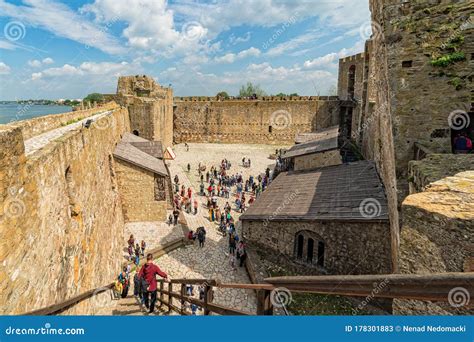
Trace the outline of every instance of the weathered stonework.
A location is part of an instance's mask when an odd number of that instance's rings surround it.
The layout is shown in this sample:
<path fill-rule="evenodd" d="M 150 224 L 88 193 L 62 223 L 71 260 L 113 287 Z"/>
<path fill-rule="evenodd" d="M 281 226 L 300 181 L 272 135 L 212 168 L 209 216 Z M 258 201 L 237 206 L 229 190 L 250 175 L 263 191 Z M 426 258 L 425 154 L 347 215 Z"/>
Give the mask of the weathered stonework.
<path fill-rule="evenodd" d="M 410 194 L 424 191 L 429 184 L 449 176 L 453 176 L 458 173 L 467 170 L 474 170 L 474 154 L 429 154 L 426 158 L 419 161 L 409 161 L 409 172 L 408 177 L 410 189 Z"/>
<path fill-rule="evenodd" d="M 161 177 L 165 185 L 165 189 L 167 189 L 167 181 L 164 177 L 156 175 L 152 172 L 144 169 L 122 160 L 116 159 L 116 169 L 118 181 L 123 208 L 123 213 L 125 222 L 166 221 L 166 211 L 168 203 L 166 199 L 160 200 L 155 200 L 155 177 Z"/>
<path fill-rule="evenodd" d="M 2 261 L 0 267 L 0 313 L 5 314 L 18 314 L 60 302 L 91 289 L 110 283 L 120 268 L 123 227 L 123 217 L 114 169 L 113 159 L 111 154 L 122 133 L 129 130 L 128 112 L 124 109 L 116 109 L 102 121 L 100 127 L 92 125 L 88 128 L 74 129 L 25 158 L 24 139 L 19 129 L 7 125 L 0 128 L 0 257 Z M 85 314 L 93 312 L 97 301 L 86 301 L 68 312 Z"/>
<path fill-rule="evenodd" d="M 294 157 L 294 171 L 303 170 L 308 170 L 316 168 L 342 164 L 342 158 L 339 150 L 338 149 L 316 153 L 300 156 Z"/>
<path fill-rule="evenodd" d="M 171 88 L 166 88 L 161 86 L 150 77 L 146 76 L 123 76 L 119 77 L 116 97 L 117 101 L 128 108 L 130 117 L 130 127 L 131 131 L 146 139 L 154 141 L 161 141 L 164 149 L 173 145 L 173 93 Z"/>
<path fill-rule="evenodd" d="M 296 241 L 298 233 L 302 232 L 307 235 L 318 236 L 319 240 L 315 240 L 314 252 L 317 257 L 318 241 L 324 242 L 324 262 L 323 269 L 330 274 L 380 274 L 391 273 L 390 242 L 387 238 L 390 229 L 388 224 L 382 223 L 367 223 L 316 221 L 307 222 L 297 221 L 250 221 L 244 220 L 242 224 L 243 234 L 252 244 L 261 245 L 274 251 L 278 251 L 288 257 L 298 262 L 295 256 Z M 306 256 L 305 249 L 302 257 Z"/>
<path fill-rule="evenodd" d="M 174 143 L 191 142 L 240 143 L 278 144 L 293 143 L 297 133 L 311 132 L 317 129 L 325 128 L 339 124 L 339 102 L 337 97 L 314 97 L 268 98 L 253 100 L 220 100 L 213 98 L 207 98 L 203 100 L 191 98 L 175 98 L 174 123 Z"/>

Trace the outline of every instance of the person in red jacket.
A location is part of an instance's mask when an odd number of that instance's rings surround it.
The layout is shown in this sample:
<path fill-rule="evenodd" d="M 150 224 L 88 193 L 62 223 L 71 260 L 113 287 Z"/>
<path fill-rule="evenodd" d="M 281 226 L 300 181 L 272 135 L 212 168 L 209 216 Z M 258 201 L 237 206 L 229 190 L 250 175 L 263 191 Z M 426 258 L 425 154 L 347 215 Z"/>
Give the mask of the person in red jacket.
<path fill-rule="evenodd" d="M 149 310 L 149 314 L 154 312 L 155 305 L 157 298 L 157 285 L 156 274 L 168 281 L 170 281 L 166 273 L 161 270 L 158 266 L 153 263 L 153 256 L 151 253 L 147 255 L 147 261 L 142 267 L 139 272 L 139 278 L 143 279 L 143 291 L 147 291 L 144 293 L 145 301 L 145 307 Z M 149 300 L 151 296 L 151 301 Z"/>

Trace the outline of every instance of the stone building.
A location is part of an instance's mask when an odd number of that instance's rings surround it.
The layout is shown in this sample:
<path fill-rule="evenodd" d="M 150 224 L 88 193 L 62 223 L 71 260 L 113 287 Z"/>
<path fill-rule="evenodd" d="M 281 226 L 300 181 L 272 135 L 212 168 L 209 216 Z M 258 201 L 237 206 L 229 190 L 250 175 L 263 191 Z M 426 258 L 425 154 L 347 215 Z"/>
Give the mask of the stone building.
<path fill-rule="evenodd" d="M 311 140 L 295 145 L 283 153 L 281 159 L 282 157 L 283 168 L 286 170 L 292 170 L 296 171 L 312 169 L 325 166 L 338 165 L 342 163 L 341 153 L 339 149 L 339 126 L 333 126 L 333 127 L 320 131 L 315 132 L 311 136 Z"/>
<path fill-rule="evenodd" d="M 387 204 L 383 186 L 378 176 L 374 163 L 369 161 L 358 162 L 321 168 L 317 170 L 293 171 L 281 173 L 257 200 L 241 217 L 243 235 L 250 243 L 276 253 L 280 253 L 293 260 L 292 262 L 302 264 L 322 273 L 337 274 L 376 274 L 391 272 L 390 241 L 387 237 L 391 233 L 387 212 Z"/>
<path fill-rule="evenodd" d="M 119 191 L 121 198 L 123 213 L 125 222 L 165 221 L 168 204 L 171 200 L 170 189 L 169 173 L 163 161 L 163 156 L 161 143 L 156 141 L 149 141 L 126 132 L 121 142 L 118 143 L 114 151 L 115 166 L 118 182 Z"/>
<path fill-rule="evenodd" d="M 116 100 L 121 104 L 127 107 L 129 112 L 131 132 L 144 138 L 151 141 L 162 141 L 164 148 L 171 147 L 173 143 L 173 93 L 171 88 L 166 88 L 161 86 L 150 77 L 137 75 L 138 76 L 120 76 L 118 82 Z"/>

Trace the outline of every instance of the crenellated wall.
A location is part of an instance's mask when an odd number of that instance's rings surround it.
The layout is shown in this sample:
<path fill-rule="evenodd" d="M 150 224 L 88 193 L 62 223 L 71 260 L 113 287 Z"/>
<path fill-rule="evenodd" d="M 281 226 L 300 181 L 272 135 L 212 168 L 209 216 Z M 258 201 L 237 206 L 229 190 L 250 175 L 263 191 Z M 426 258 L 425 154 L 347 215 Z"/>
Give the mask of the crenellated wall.
<path fill-rule="evenodd" d="M 120 269 L 122 261 L 123 218 L 112 153 L 123 132 L 129 131 L 129 121 L 127 109 L 117 108 L 97 125 L 72 129 L 59 138 L 51 141 L 43 148 L 25 157 L 24 137 L 20 128 L 10 125 L 0 126 L 0 293 L 0 314 L 19 314 L 60 302 L 91 289 L 110 283 Z M 104 298 L 99 301 L 85 301 L 67 312 L 85 314 L 96 312 L 97 305 L 107 305 L 108 299 Z"/>
<path fill-rule="evenodd" d="M 263 97 L 255 100 L 237 99 L 220 100 L 216 98 L 197 98 L 175 98 L 174 109 L 174 143 L 191 142 L 234 143 L 279 144 L 284 143 L 292 144 L 297 133 L 311 132 L 317 129 L 325 128 L 339 124 L 339 101 L 337 97 L 290 97 L 286 98 L 270 97 Z"/>

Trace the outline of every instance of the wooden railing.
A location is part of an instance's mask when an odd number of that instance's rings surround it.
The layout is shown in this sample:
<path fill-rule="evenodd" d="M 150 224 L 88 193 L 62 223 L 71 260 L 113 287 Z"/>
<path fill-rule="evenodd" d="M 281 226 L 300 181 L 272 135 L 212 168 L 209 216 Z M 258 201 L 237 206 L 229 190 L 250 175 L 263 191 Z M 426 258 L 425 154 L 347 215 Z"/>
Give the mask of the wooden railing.
<path fill-rule="evenodd" d="M 264 284 L 246 284 L 224 283 L 211 279 L 174 279 L 169 282 L 163 280 L 159 280 L 158 301 L 167 308 L 183 315 L 189 315 L 185 303 L 194 304 L 204 309 L 205 316 L 211 313 L 222 315 L 251 315 L 255 313 L 245 312 L 213 303 L 214 288 L 248 289 L 257 291 L 257 315 L 272 315 L 275 298 L 274 291 L 288 291 L 296 293 L 311 293 L 357 297 L 412 299 L 417 300 L 447 302 L 452 289 L 461 287 L 468 291 L 470 298 L 474 298 L 474 273 L 444 273 L 440 274 L 417 275 L 411 274 L 324 276 L 279 277 L 267 278 Z M 204 301 L 186 295 L 186 285 L 198 285 L 204 287 Z M 177 305 L 173 302 L 177 298 Z M 164 289 L 167 283 L 167 290 Z"/>
<path fill-rule="evenodd" d="M 76 296 L 55 304 L 39 309 L 23 314 L 26 315 L 53 315 L 58 314 L 66 310 L 83 301 L 93 297 L 106 291 L 110 290 L 115 286 L 115 282 L 93 289 L 87 291 Z M 147 252 L 153 254 L 155 258 L 157 258 L 171 251 L 184 246 L 187 242 L 187 238 L 180 238 L 182 239 L 177 239 L 161 246 L 159 246 Z M 143 259 L 140 265 L 144 263 Z"/>

